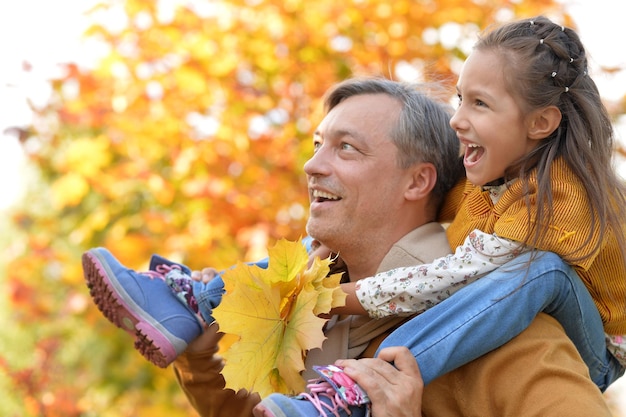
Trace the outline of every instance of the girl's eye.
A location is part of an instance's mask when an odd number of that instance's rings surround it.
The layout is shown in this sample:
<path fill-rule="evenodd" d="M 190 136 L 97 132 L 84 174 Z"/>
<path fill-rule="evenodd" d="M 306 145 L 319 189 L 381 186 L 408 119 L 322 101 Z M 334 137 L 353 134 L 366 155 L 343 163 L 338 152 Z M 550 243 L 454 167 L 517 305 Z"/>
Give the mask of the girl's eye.
<path fill-rule="evenodd" d="M 476 99 L 478 100 L 476 100 L 476 105 L 480 107 L 485 106 L 487 106 L 486 103 L 481 100 Z"/>
<path fill-rule="evenodd" d="M 457 104 L 456 102 L 457 107 L 460 107 L 462 103 L 463 100 L 461 95 L 459 94 L 457 94 Z"/>

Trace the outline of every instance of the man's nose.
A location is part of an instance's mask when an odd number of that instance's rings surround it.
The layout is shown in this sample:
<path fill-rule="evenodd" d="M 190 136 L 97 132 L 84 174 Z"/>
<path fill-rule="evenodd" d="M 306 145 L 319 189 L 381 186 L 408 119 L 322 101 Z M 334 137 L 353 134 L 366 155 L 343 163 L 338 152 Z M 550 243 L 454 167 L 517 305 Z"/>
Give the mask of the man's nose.
<path fill-rule="evenodd" d="M 330 160 L 330 152 L 322 144 L 315 152 L 311 157 L 304 165 L 304 170 L 307 175 L 311 176 L 328 175 L 332 168 L 332 164 Z"/>

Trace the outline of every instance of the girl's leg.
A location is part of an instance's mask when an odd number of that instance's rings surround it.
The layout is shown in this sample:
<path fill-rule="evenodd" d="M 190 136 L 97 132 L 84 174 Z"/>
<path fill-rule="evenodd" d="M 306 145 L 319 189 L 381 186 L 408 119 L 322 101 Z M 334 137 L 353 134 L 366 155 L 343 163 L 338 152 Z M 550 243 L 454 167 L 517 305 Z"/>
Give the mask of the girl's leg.
<path fill-rule="evenodd" d="M 416 357 L 425 385 L 440 376 L 465 364 L 504 344 L 526 329 L 539 312 L 550 314 L 559 321 L 589 367 L 591 377 L 601 390 L 605 390 L 623 371 L 606 348 L 602 322 L 591 296 L 576 273 L 555 254 L 543 251 L 527 266 L 531 253 L 526 253 L 475 282 L 460 289 L 449 298 L 407 322 L 385 339 L 379 348 L 402 345 L 407 346 Z"/>

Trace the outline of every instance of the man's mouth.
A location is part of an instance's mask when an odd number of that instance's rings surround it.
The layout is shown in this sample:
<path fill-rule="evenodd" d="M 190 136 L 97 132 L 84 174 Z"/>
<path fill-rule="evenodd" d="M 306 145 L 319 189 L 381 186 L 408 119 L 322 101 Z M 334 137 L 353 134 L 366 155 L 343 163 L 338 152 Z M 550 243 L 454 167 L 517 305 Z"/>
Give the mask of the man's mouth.
<path fill-rule="evenodd" d="M 313 198 L 313 201 L 317 202 L 332 201 L 337 201 L 342 199 L 338 196 L 324 191 L 318 190 L 313 190 L 312 194 Z"/>

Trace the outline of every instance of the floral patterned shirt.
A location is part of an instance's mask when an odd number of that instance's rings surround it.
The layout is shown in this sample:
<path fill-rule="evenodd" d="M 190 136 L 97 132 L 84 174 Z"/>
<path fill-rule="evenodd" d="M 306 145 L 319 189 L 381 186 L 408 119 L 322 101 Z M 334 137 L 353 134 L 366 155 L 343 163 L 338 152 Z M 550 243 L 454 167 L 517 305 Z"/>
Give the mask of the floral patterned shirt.
<path fill-rule="evenodd" d="M 360 280 L 356 282 L 356 293 L 362 305 L 372 318 L 380 318 L 391 315 L 410 315 L 422 312 L 447 298 L 459 288 L 476 280 L 516 257 L 523 251 L 523 245 L 519 243 L 477 230 L 474 230 L 465 240 L 464 244 L 456 249 L 455 253 L 436 259 L 432 263 L 395 269 L 380 273 L 373 277 Z"/>

